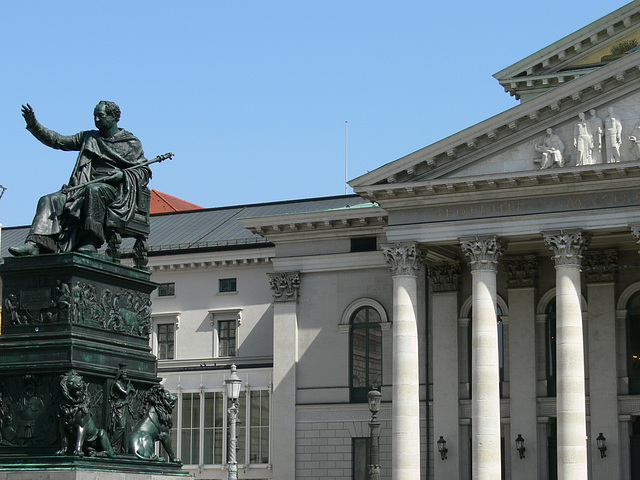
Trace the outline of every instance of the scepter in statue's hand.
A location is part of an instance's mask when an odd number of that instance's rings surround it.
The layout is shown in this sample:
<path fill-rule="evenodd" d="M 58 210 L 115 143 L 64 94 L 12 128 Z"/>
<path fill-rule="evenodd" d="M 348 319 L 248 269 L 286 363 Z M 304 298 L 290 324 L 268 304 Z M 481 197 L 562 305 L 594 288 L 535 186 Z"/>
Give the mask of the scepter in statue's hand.
<path fill-rule="evenodd" d="M 116 180 L 117 178 L 122 176 L 124 171 L 128 171 L 150 165 L 154 163 L 158 163 L 163 161 L 167 159 L 172 159 L 173 153 L 170 152 L 165 154 L 157 156 L 155 158 L 118 171 L 110 176 L 97 179 L 89 181 L 80 185 L 70 187 L 64 184 L 61 190 L 64 193 L 69 193 L 81 188 L 89 184 L 100 182 L 109 182 L 109 180 Z"/>

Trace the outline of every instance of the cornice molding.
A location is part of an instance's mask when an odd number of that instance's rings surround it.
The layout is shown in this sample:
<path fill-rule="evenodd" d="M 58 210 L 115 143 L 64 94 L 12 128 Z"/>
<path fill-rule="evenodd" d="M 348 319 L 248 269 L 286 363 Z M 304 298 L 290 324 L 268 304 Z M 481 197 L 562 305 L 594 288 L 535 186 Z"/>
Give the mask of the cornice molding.
<path fill-rule="evenodd" d="M 590 182 L 600 182 L 610 180 L 625 180 L 640 177 L 640 161 L 613 163 L 555 169 L 535 170 L 501 174 L 479 175 L 471 177 L 447 178 L 411 183 L 411 194 L 407 189 L 407 184 L 390 187 L 386 185 L 379 185 L 367 186 L 365 190 L 358 192 L 365 198 L 379 202 L 383 202 L 387 209 L 393 208 L 398 200 L 421 204 L 422 199 L 433 199 L 451 197 L 458 195 L 479 193 L 487 191 L 491 191 L 494 196 L 501 192 L 515 192 L 517 197 L 523 196 L 523 188 L 534 194 L 540 192 L 542 188 L 565 190 L 567 184 L 583 186 Z"/>
<path fill-rule="evenodd" d="M 632 32 L 640 23 L 640 7 L 637 3 L 633 2 L 599 19 L 541 50 L 500 71 L 493 75 L 510 94 L 519 97 L 518 91 L 530 89 L 536 85 L 535 78 L 546 74 L 551 78 L 574 74 L 581 77 L 580 71 L 568 70 L 572 65 L 596 51 L 600 50 L 607 45 L 610 45 Z"/>
<path fill-rule="evenodd" d="M 387 211 L 376 205 L 371 206 L 306 213 L 302 213 L 264 217 L 239 219 L 243 225 L 252 232 L 274 241 L 298 240 L 302 237 L 322 238 L 328 235 L 334 239 L 337 235 L 349 236 L 355 234 L 376 234 L 382 232 L 382 228 L 387 225 Z"/>

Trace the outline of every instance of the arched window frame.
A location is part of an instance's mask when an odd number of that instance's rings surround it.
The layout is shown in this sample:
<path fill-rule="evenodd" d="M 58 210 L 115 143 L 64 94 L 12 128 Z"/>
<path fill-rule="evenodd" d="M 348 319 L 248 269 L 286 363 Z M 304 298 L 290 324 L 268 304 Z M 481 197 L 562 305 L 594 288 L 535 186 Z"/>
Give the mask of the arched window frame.
<path fill-rule="evenodd" d="M 508 372 L 508 357 L 505 346 L 506 344 L 503 327 L 508 324 L 509 313 L 507 304 L 501 296 L 497 295 L 496 299 L 497 309 L 498 314 L 497 323 L 499 338 L 499 352 L 501 368 L 500 369 L 500 380 L 501 384 L 506 381 L 508 381 L 506 372 Z M 472 297 L 470 296 L 465 300 L 460 309 L 460 316 L 459 325 L 467 327 L 466 369 L 467 373 L 466 377 L 470 393 L 471 391 L 471 343 L 472 321 L 471 322 Z"/>
<path fill-rule="evenodd" d="M 390 330 L 391 324 L 384 308 L 380 303 L 373 299 L 369 298 L 362 298 L 353 302 L 344 310 L 339 327 L 340 331 L 344 333 L 349 333 L 349 380 L 350 402 L 355 403 L 361 403 L 366 402 L 366 393 L 362 387 L 353 387 L 353 335 L 354 329 L 352 324 L 352 320 L 355 315 L 364 308 L 370 308 L 378 314 L 380 320 L 375 327 L 371 324 L 363 324 L 357 328 L 366 328 L 368 333 L 369 328 L 379 328 L 380 330 L 380 344 L 381 362 L 380 367 L 382 376 L 383 361 L 382 354 L 383 345 L 382 332 Z M 365 388 L 368 392 L 369 385 Z"/>
<path fill-rule="evenodd" d="M 553 317 L 550 316 L 550 303 L 556 301 L 556 289 L 555 287 L 548 290 L 540 299 L 537 305 L 536 312 L 536 318 L 543 319 L 544 327 L 544 345 L 540 345 L 544 350 L 544 356 L 545 360 L 544 369 L 544 378 L 546 382 L 547 397 L 556 397 L 556 365 L 550 368 L 549 363 L 550 356 L 555 361 L 555 355 L 550 344 L 550 340 L 555 333 L 551 331 L 553 326 L 555 330 L 556 315 L 555 317 L 556 309 L 553 309 Z M 587 318 L 587 303 L 585 298 L 581 294 L 581 309 L 583 321 Z"/>
<path fill-rule="evenodd" d="M 625 366 L 625 374 L 627 378 L 628 390 L 628 395 L 636 395 L 640 394 L 640 379 L 638 346 L 634 345 L 634 341 L 638 336 L 637 334 L 640 329 L 640 310 L 637 308 L 630 308 L 630 304 L 640 293 L 640 281 L 624 289 L 618 300 L 616 315 L 617 319 L 624 319 L 624 335 L 625 341 L 620 347 L 624 352 L 624 358 L 621 363 Z"/>

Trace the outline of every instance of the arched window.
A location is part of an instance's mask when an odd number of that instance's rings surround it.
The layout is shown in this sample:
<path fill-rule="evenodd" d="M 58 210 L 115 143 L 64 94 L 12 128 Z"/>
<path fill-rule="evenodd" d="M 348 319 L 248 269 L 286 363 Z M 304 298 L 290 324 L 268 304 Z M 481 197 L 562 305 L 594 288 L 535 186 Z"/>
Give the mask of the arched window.
<path fill-rule="evenodd" d="M 629 300 L 626 305 L 627 315 L 626 327 L 627 349 L 627 373 L 629 381 L 629 394 L 634 395 L 640 394 L 640 292 L 636 292 Z"/>
<path fill-rule="evenodd" d="M 545 327 L 545 348 L 546 366 L 545 373 L 547 384 L 547 396 L 552 397 L 556 397 L 556 374 L 557 370 L 556 357 L 556 301 L 555 298 L 548 303 L 545 309 L 546 318 Z"/>
<path fill-rule="evenodd" d="M 371 306 L 362 306 L 353 312 L 350 318 L 350 401 L 354 403 L 367 402 L 367 393 L 373 386 L 380 388 L 382 384 L 382 342 L 381 317 L 379 312 Z"/>
<path fill-rule="evenodd" d="M 502 384 L 505 380 L 504 376 L 505 362 L 504 339 L 504 326 L 502 318 L 504 314 L 501 306 L 499 304 L 496 306 L 497 320 L 498 348 L 499 362 L 499 368 L 500 390 L 502 394 Z M 472 379 L 472 344 L 473 326 L 471 321 L 467 332 L 468 338 L 468 378 L 469 384 L 471 387 Z M 472 309 L 469 309 L 468 318 L 472 319 Z"/>

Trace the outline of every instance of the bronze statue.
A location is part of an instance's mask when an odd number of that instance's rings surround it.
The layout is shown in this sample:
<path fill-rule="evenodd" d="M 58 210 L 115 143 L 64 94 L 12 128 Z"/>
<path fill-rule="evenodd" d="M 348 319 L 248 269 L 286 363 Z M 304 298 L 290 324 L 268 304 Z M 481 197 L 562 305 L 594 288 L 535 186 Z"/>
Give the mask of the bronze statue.
<path fill-rule="evenodd" d="M 87 454 L 91 456 L 103 456 L 114 457 L 115 455 L 105 430 L 97 427 L 92 418 L 90 412 L 88 385 L 84 380 L 75 370 L 71 370 L 61 377 L 60 385 L 64 399 L 60 407 L 59 420 L 61 443 L 61 449 L 55 453 L 59 455 L 67 455 L 70 445 L 73 449 L 73 455 L 80 456 Z"/>
<path fill-rule="evenodd" d="M 134 454 L 141 459 L 154 460 L 165 460 L 154 453 L 154 443 L 159 440 L 169 457 L 168 461 L 181 465 L 181 460 L 175 456 L 172 446 L 170 431 L 172 424 L 171 416 L 177 397 L 160 385 L 153 385 L 146 394 L 144 409 L 145 413 L 127 439 L 127 453 Z"/>
<path fill-rule="evenodd" d="M 127 368 L 127 364 L 120 364 L 114 382 L 111 386 L 108 399 L 110 408 L 110 415 L 108 425 L 108 432 L 110 435 L 112 446 L 115 452 L 121 452 L 125 443 L 125 439 L 129 414 L 129 396 L 133 391 L 133 387 L 128 377 Z"/>
<path fill-rule="evenodd" d="M 120 108 L 114 102 L 102 101 L 94 108 L 94 121 L 98 130 L 85 131 L 69 136 L 59 134 L 44 127 L 37 121 L 33 108 L 28 104 L 22 107 L 22 114 L 29 130 L 40 142 L 55 149 L 80 151 L 68 185 L 57 192 L 41 197 L 26 241 L 23 246 L 9 248 L 10 253 L 15 256 L 23 256 L 65 251 L 75 251 L 94 254 L 105 241 L 105 229 L 115 229 L 124 226 L 134 215 L 139 190 L 148 184 L 151 174 L 140 141 L 131 133 L 117 126 L 120 116 Z"/>

